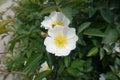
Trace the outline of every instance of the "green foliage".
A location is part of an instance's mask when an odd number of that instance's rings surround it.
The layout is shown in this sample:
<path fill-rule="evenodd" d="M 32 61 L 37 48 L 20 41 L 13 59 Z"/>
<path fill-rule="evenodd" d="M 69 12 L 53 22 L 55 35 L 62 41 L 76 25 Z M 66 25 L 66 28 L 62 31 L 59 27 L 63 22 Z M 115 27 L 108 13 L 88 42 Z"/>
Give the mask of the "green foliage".
<path fill-rule="evenodd" d="M 96 47 L 94 47 L 89 51 L 87 56 L 90 57 L 88 56 L 93 56 L 97 54 L 98 52 L 98 48 Z"/>
<path fill-rule="evenodd" d="M 39 73 L 37 77 L 36 76 L 35 80 L 41 80 L 42 79 L 48 75 L 49 75 L 51 71 L 44 71 L 40 73 Z"/>
<path fill-rule="evenodd" d="M 48 80 L 98 80 L 99 78 L 99 74 L 104 73 L 106 78 L 106 80 L 119 80 L 120 78 L 120 52 L 112 52 L 114 44 L 118 41 L 119 43 L 120 35 L 120 1 L 118 0 L 18 0 L 20 1 L 15 1 L 20 5 L 13 8 L 16 12 L 16 13 L 15 17 L 16 21 L 12 26 L 13 35 L 9 43 L 9 47 L 8 51 L 11 53 L 12 57 L 8 60 L 7 65 L 7 69 L 10 71 L 15 71 L 24 72 L 26 76 L 28 80 L 32 80 L 34 75 L 35 77 L 36 75 L 35 80 L 40 80 L 45 77 Z M 54 10 L 62 12 L 66 17 L 67 17 L 71 20 L 70 27 L 72 27 L 76 29 L 77 37 L 78 35 L 79 39 L 77 42 L 76 47 L 68 56 L 64 57 L 58 57 L 54 55 L 47 52 L 45 48 L 44 43 L 45 36 L 40 33 L 42 33 L 46 34 L 46 30 L 45 29 L 40 27 L 41 23 L 46 15 L 49 15 L 52 11 L 56 11 Z M 51 70 L 47 71 L 39 72 L 40 67 L 41 69 L 41 64 L 46 61 L 47 61 L 48 64 Z M 103 47 L 105 46 L 110 47 L 111 51 L 107 52 Z"/>

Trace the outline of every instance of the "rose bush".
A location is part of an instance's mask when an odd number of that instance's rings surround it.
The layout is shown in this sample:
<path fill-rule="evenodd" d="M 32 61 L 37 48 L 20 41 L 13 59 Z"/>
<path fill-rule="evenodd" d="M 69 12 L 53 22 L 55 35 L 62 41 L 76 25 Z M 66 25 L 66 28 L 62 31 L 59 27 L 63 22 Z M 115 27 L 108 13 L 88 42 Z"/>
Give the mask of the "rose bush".
<path fill-rule="evenodd" d="M 12 8 L 16 11 L 15 20 L 16 20 L 13 24 L 11 30 L 14 33 L 10 41 L 8 50 L 12 56 L 8 60 L 6 64 L 9 72 L 13 71 L 18 72 L 23 76 L 24 76 L 24 80 L 40 80 L 44 79 L 51 80 L 99 80 L 100 74 L 104 74 L 106 79 L 107 80 L 120 80 L 120 4 L 120 0 L 20 0 L 15 2 L 19 5 Z M 66 37 L 67 34 L 67 38 L 68 37 L 72 36 L 71 44 L 66 46 L 68 49 L 56 49 L 55 44 L 59 47 L 64 47 L 64 42 L 66 45 L 66 39 L 68 41 Z M 48 64 L 47 69 L 40 71 L 41 65 L 45 62 Z M 67 31 L 62 27 L 66 27 L 66 25 L 70 27 Z M 57 32 L 61 32 L 63 35 L 57 35 Z M 58 14 L 54 15 L 54 11 L 58 12 Z M 69 33 L 64 35 L 64 31 Z M 51 28 L 52 25 L 53 29 L 47 30 L 47 29 Z M 52 40 L 55 38 L 56 42 Z M 60 36 L 56 37 L 53 35 Z M 59 16 L 55 16 L 59 14 Z M 61 17 L 64 16 L 64 18 Z M 77 37 L 78 35 L 78 41 Z"/>

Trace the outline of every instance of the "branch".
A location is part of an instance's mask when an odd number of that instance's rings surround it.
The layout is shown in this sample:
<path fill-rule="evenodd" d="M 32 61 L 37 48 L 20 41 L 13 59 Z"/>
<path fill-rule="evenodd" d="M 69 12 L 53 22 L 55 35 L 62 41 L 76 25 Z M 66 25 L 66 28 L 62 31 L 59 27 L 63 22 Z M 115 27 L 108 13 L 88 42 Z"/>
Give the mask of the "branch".
<path fill-rule="evenodd" d="M 8 54 L 8 52 L 0 52 L 0 54 Z"/>
<path fill-rule="evenodd" d="M 17 71 L 11 71 L 3 69 L 0 69 L 0 72 L 4 73 L 5 75 L 12 74 L 19 74 L 26 75 L 26 73 Z"/>

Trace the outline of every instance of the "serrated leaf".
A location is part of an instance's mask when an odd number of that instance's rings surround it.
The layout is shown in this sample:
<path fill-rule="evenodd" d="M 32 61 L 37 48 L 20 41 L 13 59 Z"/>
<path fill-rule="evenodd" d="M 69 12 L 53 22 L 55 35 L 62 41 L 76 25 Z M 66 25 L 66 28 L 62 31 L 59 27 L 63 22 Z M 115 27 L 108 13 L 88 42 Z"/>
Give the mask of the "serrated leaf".
<path fill-rule="evenodd" d="M 76 60 L 72 62 L 71 65 L 72 68 L 78 68 L 83 66 L 85 62 L 84 60 Z"/>
<path fill-rule="evenodd" d="M 78 32 L 77 34 L 81 33 L 81 32 L 90 26 L 91 22 L 84 22 L 86 23 L 82 23 L 79 27 Z"/>
<path fill-rule="evenodd" d="M 105 34 L 101 31 L 98 29 L 90 29 L 92 28 L 85 30 L 83 34 L 91 36 L 104 37 L 105 37 Z"/>
<path fill-rule="evenodd" d="M 46 70 L 46 71 L 41 72 L 37 75 L 39 76 L 36 76 L 34 80 L 41 80 L 51 73 L 51 71 L 50 70 Z"/>
<path fill-rule="evenodd" d="M 92 50 L 91 48 L 87 55 L 88 57 L 95 56 L 98 52 L 98 48 L 97 47 L 93 47 Z"/>
<path fill-rule="evenodd" d="M 106 32 L 106 37 L 104 37 L 102 43 L 103 43 L 107 44 L 112 43 L 116 41 L 118 39 L 119 35 L 118 31 L 115 29 L 113 29 L 109 28 Z"/>

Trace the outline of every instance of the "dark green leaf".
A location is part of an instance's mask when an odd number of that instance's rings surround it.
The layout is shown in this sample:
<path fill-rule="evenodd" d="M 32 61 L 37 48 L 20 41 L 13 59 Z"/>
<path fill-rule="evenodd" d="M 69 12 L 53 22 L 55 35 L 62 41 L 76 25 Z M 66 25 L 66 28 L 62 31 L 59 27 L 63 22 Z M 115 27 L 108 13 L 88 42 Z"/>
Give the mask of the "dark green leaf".
<path fill-rule="evenodd" d="M 91 36 L 104 37 L 105 37 L 105 34 L 101 31 L 98 29 L 90 29 L 92 28 L 85 30 L 83 34 Z"/>
<path fill-rule="evenodd" d="M 67 68 L 70 64 L 71 60 L 70 56 L 68 56 L 64 58 L 64 63 Z"/>
<path fill-rule="evenodd" d="M 33 72 L 34 74 L 34 72 L 39 66 L 39 61 L 42 59 L 43 55 L 44 54 L 37 54 L 35 55 L 30 57 L 27 62 L 26 67 L 24 70 L 26 72 L 31 75 Z"/>
<path fill-rule="evenodd" d="M 71 67 L 74 68 L 78 68 L 83 66 L 85 62 L 84 60 L 75 60 L 71 63 Z"/>
<path fill-rule="evenodd" d="M 85 46 L 86 44 L 85 40 L 83 39 L 83 35 L 81 34 L 79 34 L 79 38 L 77 42 L 81 45 Z"/>
<path fill-rule="evenodd" d="M 116 41 L 118 39 L 119 35 L 119 32 L 118 34 L 117 30 L 109 28 L 110 29 L 106 30 L 106 37 L 104 37 L 102 42 L 106 44 L 112 43 Z"/>
<path fill-rule="evenodd" d="M 111 23 L 112 23 L 114 19 L 114 15 L 112 14 L 110 10 L 105 9 L 101 9 L 100 11 L 102 16 L 106 22 Z"/>
<path fill-rule="evenodd" d="M 51 54 L 47 53 L 46 52 L 47 56 L 47 61 L 50 68 L 52 69 L 53 65 L 53 60 L 54 58 Z"/>
<path fill-rule="evenodd" d="M 90 18 L 96 13 L 96 9 L 91 7 L 89 9 L 89 18 Z"/>
<path fill-rule="evenodd" d="M 81 32 L 90 26 L 91 22 L 84 22 L 86 23 L 82 23 L 79 27 L 77 34 L 81 33 Z"/>
<path fill-rule="evenodd" d="M 65 7 L 73 6 L 75 4 L 83 2 L 81 1 L 86 1 L 84 0 L 71 0 L 73 1 L 68 1 L 63 4 L 62 5 L 63 9 Z"/>
<path fill-rule="evenodd" d="M 49 70 L 45 70 L 47 71 L 44 71 L 38 74 L 39 75 L 35 77 L 35 80 L 41 80 L 51 73 L 51 71 Z"/>
<path fill-rule="evenodd" d="M 76 70 L 78 69 L 68 68 L 67 71 L 69 74 L 75 77 L 81 76 L 80 75 L 80 71 Z"/>
<path fill-rule="evenodd" d="M 49 13 L 56 10 L 57 8 L 58 10 L 58 6 L 52 6 L 48 7 L 44 9 L 40 12 L 40 16 L 41 15 L 48 13 Z"/>
<path fill-rule="evenodd" d="M 91 56 L 95 56 L 98 52 L 98 48 L 96 47 L 92 47 L 94 48 L 90 49 L 90 51 L 89 51 L 87 56 L 90 57 Z"/>

